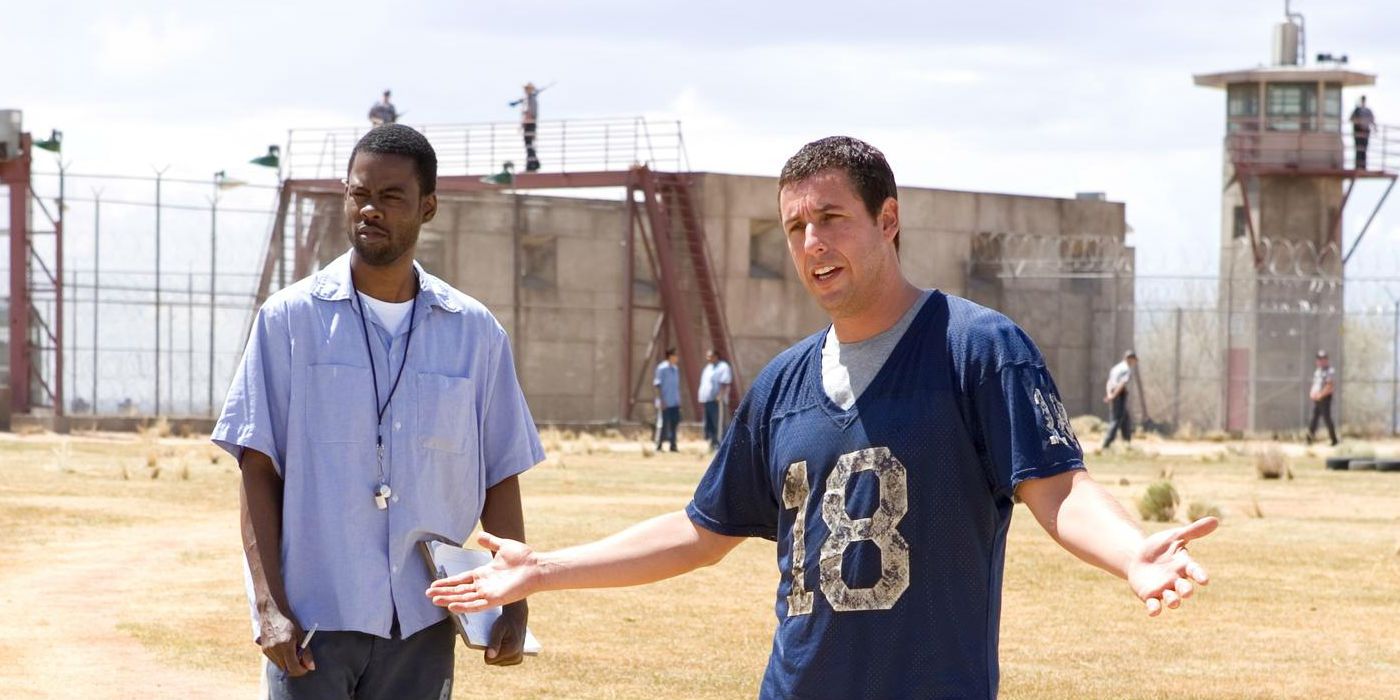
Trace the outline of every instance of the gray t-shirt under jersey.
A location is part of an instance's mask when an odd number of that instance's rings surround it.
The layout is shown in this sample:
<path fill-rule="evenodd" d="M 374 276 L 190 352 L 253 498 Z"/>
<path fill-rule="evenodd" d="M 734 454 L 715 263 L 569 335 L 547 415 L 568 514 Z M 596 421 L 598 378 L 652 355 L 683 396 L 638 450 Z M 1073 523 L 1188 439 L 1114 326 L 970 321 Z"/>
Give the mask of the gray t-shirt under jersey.
<path fill-rule="evenodd" d="M 921 295 L 892 327 L 881 333 L 865 340 L 853 343 L 839 343 L 833 326 L 827 333 L 822 350 L 822 380 L 824 391 L 834 404 L 845 410 L 849 410 L 876 376 L 931 294 L 932 290 L 924 290 Z"/>

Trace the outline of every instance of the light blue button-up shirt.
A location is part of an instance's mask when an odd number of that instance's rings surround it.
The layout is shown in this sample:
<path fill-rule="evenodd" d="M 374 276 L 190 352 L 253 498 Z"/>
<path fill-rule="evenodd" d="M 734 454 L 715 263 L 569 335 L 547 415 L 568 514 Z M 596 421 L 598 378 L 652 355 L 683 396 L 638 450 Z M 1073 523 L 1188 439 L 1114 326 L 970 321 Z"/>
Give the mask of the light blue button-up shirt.
<path fill-rule="evenodd" d="M 486 490 L 542 461 L 544 453 L 515 373 L 508 337 L 485 306 L 414 265 L 420 280 L 408 357 L 403 359 L 408 328 L 393 338 L 370 313 L 369 337 L 383 402 L 402 363 L 403 376 L 383 417 L 384 479 L 393 491 L 387 510 L 378 510 L 374 497 L 378 484 L 375 398 L 359 308 L 353 301 L 348 252 L 319 272 L 273 295 L 260 310 L 211 439 L 239 459 L 244 447 L 268 454 L 284 481 L 281 562 L 290 611 L 304 629 L 362 632 L 388 638 L 396 610 L 404 638 L 446 617 L 423 594 L 431 579 L 415 543 L 432 537 L 462 542 L 470 535 L 483 509 Z"/>
<path fill-rule="evenodd" d="M 654 386 L 659 387 L 659 392 L 663 407 L 669 408 L 679 406 L 681 402 L 678 367 L 668 361 L 662 361 L 656 368 L 654 378 Z"/>

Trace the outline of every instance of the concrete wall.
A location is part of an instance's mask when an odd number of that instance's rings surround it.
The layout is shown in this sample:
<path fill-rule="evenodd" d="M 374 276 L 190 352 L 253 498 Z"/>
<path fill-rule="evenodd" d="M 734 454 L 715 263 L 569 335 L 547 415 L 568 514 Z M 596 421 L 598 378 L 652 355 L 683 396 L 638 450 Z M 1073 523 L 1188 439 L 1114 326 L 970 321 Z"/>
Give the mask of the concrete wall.
<path fill-rule="evenodd" d="M 1120 203 L 901 187 L 901 262 L 912 282 L 969 298 L 1007 313 L 1030 333 L 1045 355 L 1071 413 L 1101 413 L 1100 388 L 1107 371 L 1133 339 L 1132 312 L 1112 313 L 1113 305 L 1132 307 L 1132 276 L 1120 278 L 1115 299 L 1113 280 L 1021 279 L 970 280 L 969 260 L 973 236 L 982 233 L 1032 234 L 1045 236 L 1094 235 L 1122 238 L 1126 230 L 1124 206 Z M 778 220 L 776 178 L 706 174 L 701 179 L 703 209 L 711 253 L 719 262 L 729 325 L 739 366 L 746 376 L 753 376 L 775 353 L 830 322 L 817 305 L 808 298 L 790 262 L 784 258 L 780 277 L 756 276 L 749 267 L 755 227 L 776 238 L 767 245 L 785 248 Z M 1104 327 L 1116 331 L 1105 336 Z"/>
<path fill-rule="evenodd" d="M 511 335 L 523 386 L 536 417 L 541 421 L 578 423 L 618 418 L 624 382 L 648 395 L 653 357 L 646 354 L 656 314 L 643 310 L 634 313 L 633 367 L 623 369 L 626 213 L 623 202 L 495 193 L 441 197 L 439 217 L 424 230 L 418 257 L 429 270 L 488 305 Z M 1103 375 L 1132 337 L 1131 314 L 1114 313 L 1115 304 L 1131 305 L 1132 279 L 1104 280 L 970 278 L 971 239 L 979 233 L 1088 234 L 1122 237 L 1125 230 L 1123 204 L 916 188 L 901 188 L 901 261 L 914 283 L 970 297 L 1004 311 L 1028 330 L 1045 353 L 1071 413 L 1098 412 Z M 754 376 L 776 353 L 829 323 L 825 315 L 807 296 L 788 259 L 777 211 L 776 178 L 706 173 L 697 176 L 697 198 L 734 345 L 734 362 L 745 378 Z M 635 303 L 660 305 L 642 248 L 636 247 Z M 638 410 L 633 418 L 649 419 L 650 411 Z M 1101 332 L 1116 323 L 1116 335 Z"/>

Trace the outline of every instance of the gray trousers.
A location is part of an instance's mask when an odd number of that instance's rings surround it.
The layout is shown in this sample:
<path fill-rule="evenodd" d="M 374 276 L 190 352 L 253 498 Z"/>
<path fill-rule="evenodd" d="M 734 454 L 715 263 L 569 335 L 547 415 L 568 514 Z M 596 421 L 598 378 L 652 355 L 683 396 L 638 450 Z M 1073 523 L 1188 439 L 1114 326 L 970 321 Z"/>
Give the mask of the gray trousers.
<path fill-rule="evenodd" d="M 450 700 L 453 677 L 456 632 L 451 620 L 444 620 L 405 639 L 388 639 L 357 632 L 319 632 L 311 639 L 310 648 L 317 669 L 294 679 L 269 661 L 265 666 L 270 700 Z"/>

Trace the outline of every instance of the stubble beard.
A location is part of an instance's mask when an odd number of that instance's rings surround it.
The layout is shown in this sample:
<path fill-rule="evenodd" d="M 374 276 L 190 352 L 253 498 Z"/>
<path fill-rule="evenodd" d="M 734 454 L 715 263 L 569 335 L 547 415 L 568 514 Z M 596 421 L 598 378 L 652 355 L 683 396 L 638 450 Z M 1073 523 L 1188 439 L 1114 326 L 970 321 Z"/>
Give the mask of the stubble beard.
<path fill-rule="evenodd" d="M 413 246 L 403 238 L 391 236 L 380 245 L 376 245 L 363 242 L 357 233 L 352 230 L 351 237 L 352 245 L 358 258 L 368 265 L 376 267 L 388 266 L 399 260 Z"/>

